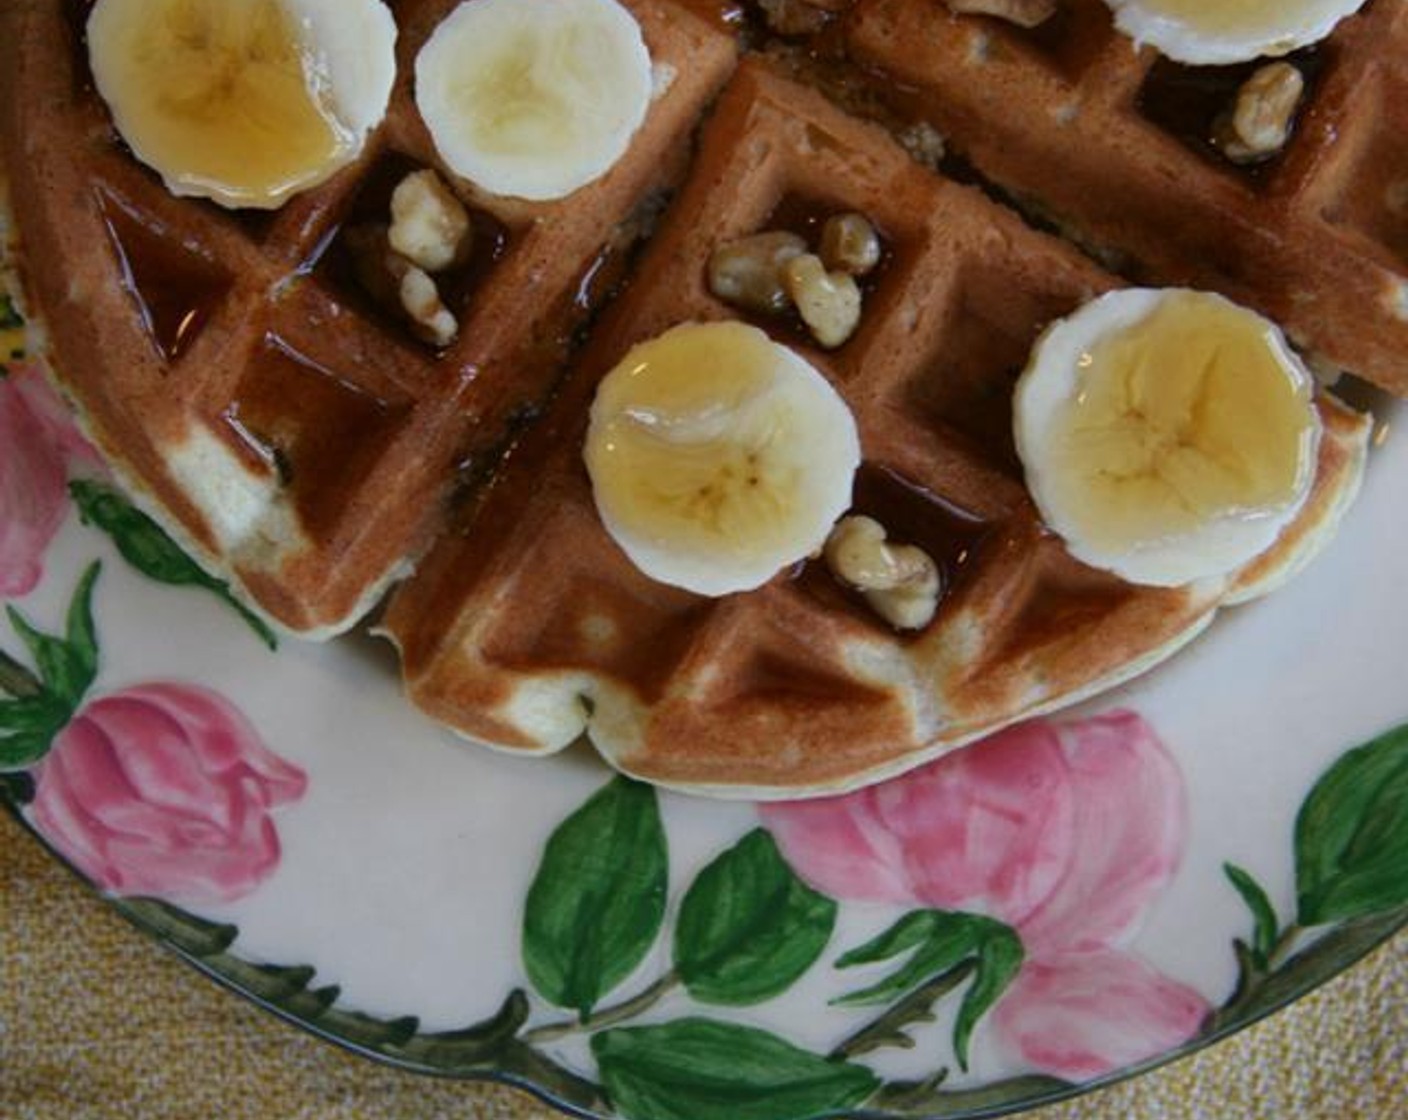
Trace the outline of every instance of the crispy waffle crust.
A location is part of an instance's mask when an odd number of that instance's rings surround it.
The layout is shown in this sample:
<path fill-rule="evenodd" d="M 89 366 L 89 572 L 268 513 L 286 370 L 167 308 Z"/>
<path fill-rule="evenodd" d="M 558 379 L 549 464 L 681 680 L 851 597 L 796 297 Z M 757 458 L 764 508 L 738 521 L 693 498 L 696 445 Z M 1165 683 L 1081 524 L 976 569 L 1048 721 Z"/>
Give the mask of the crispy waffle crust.
<path fill-rule="evenodd" d="M 1137 588 L 1075 562 L 1031 507 L 1011 442 L 1010 392 L 1033 342 L 1051 321 L 1126 280 L 1211 286 L 1281 318 L 1305 347 L 1401 393 L 1408 389 L 1404 220 L 1385 209 L 1403 169 L 1403 6 L 1378 0 L 1331 41 L 1291 149 L 1250 176 L 1149 118 L 1140 95 L 1165 65 L 1114 37 L 1102 4 L 1071 0 L 1055 25 L 1031 34 L 983 17 L 953 17 L 935 0 L 830 1 L 802 21 L 810 38 L 781 43 L 719 0 L 630 0 L 656 63 L 659 93 L 629 153 L 605 178 L 561 202 L 527 205 L 455 185 L 474 211 L 478 254 L 453 286 L 463 329 L 446 351 L 429 350 L 369 301 L 347 274 L 344 230 L 380 210 L 403 171 L 439 164 L 414 107 L 409 75 L 417 50 L 455 0 L 394 2 L 401 74 L 388 119 L 359 163 L 270 216 L 237 216 L 172 195 L 119 144 L 85 70 L 81 1 L 18 0 L 0 9 L 0 34 L 20 47 L 0 74 L 0 129 L 21 233 L 28 303 L 52 328 L 52 365 L 94 436 L 143 505 L 265 614 L 297 633 L 325 636 L 352 624 L 396 581 L 381 627 L 400 649 L 411 699 L 457 732 L 512 752 L 552 752 L 585 732 L 614 766 L 654 782 L 726 796 L 770 797 L 839 791 L 895 773 L 1016 719 L 1083 698 L 1143 671 L 1197 635 L 1220 606 L 1265 592 L 1301 566 L 1330 535 L 1361 479 L 1370 422 L 1327 398 L 1316 488 L 1303 512 L 1268 554 L 1232 577 L 1168 591 Z M 704 262 L 722 240 L 763 229 L 813 231 L 823 215 L 857 209 L 878 224 L 886 255 L 866 287 L 861 330 L 838 350 L 821 353 L 793 319 L 753 320 L 821 368 L 855 411 L 865 451 L 855 506 L 937 559 L 945 592 L 934 624 L 901 637 L 814 561 L 751 593 L 711 601 L 647 580 L 601 529 L 580 454 L 595 384 L 633 344 L 681 322 L 743 316 L 708 293 Z M 962 158 L 910 157 L 919 122 L 939 127 Z M 1101 261 L 1028 222 L 1037 212 L 1101 251 Z M 1028 203 L 1028 221 L 997 199 Z M 675 190 L 657 231 L 650 219 Z"/>

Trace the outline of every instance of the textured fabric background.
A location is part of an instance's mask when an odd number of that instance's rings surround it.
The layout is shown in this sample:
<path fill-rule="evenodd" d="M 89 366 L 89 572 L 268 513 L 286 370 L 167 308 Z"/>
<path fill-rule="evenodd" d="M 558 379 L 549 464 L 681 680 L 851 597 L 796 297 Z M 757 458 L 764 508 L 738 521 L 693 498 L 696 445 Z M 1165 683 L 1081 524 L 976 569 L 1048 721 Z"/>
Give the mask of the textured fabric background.
<path fill-rule="evenodd" d="M 352 1056 L 283 1024 L 203 978 L 127 925 L 46 856 L 4 813 L 0 813 L 0 1117 L 4 1120 L 83 1120 L 117 1117 L 145 1120 L 466 1120 L 560 1120 L 560 1116 L 523 1093 L 497 1086 L 440 1081 L 404 1074 Z M 1401 936 L 1362 964 L 1287 1011 L 1219 1045 L 1144 1078 L 1029 1115 L 1035 1120 L 1388 1120 L 1408 1116 L 1408 936 Z"/>

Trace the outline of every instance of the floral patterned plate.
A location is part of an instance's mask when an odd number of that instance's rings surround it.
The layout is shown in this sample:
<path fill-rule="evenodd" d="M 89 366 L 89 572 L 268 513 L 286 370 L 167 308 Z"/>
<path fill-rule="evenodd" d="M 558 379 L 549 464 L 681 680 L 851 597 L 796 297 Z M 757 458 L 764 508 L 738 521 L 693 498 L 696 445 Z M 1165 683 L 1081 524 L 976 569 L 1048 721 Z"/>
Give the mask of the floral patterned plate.
<path fill-rule="evenodd" d="M 1043 1103 L 1206 1044 L 1291 1000 L 1349 964 L 1408 921 L 1408 596 L 1393 593 L 1408 565 L 1408 519 L 1401 517 L 1408 440 L 1382 438 L 1361 500 L 1328 553 L 1284 591 L 1223 617 L 1192 650 L 1136 684 L 1058 719 L 1032 722 L 869 791 L 827 800 L 761 807 L 684 798 L 614 776 L 585 748 L 549 760 L 513 759 L 456 743 L 402 702 L 389 649 L 360 636 L 321 646 L 277 640 L 117 493 L 23 348 L 21 322 L 3 303 L 0 441 L 0 800 L 138 926 L 276 1014 L 372 1057 L 429 1074 L 510 1080 L 571 1111 L 636 1120 L 790 1120 L 862 1110 L 876 1116 L 989 1116 Z"/>

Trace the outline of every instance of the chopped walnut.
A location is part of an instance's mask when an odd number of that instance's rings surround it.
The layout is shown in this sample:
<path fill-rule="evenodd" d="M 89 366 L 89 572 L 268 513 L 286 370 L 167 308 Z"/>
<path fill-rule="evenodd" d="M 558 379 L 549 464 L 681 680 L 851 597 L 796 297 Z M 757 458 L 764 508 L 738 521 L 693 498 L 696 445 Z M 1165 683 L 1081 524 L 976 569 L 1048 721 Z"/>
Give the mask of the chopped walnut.
<path fill-rule="evenodd" d="M 805 253 L 787 262 L 783 269 L 783 279 L 786 289 L 815 340 L 823 347 L 830 349 L 840 346 L 849 339 L 859 325 L 861 310 L 861 292 L 853 276 L 846 272 L 829 271 L 819 257 L 810 253 Z"/>
<path fill-rule="evenodd" d="M 881 260 L 882 250 L 880 238 L 873 224 L 863 215 L 853 212 L 831 216 L 823 225 L 820 242 L 819 255 L 828 269 L 842 271 L 855 276 L 864 276 L 873 270 Z"/>
<path fill-rule="evenodd" d="M 941 134 L 928 121 L 916 121 L 906 126 L 895 135 L 901 145 L 915 161 L 931 170 L 939 170 L 946 153 L 946 144 Z"/>
<path fill-rule="evenodd" d="M 987 15 L 1029 29 L 1037 27 L 1055 14 L 1059 6 L 1059 0 L 945 0 L 948 8 L 954 13 Z"/>
<path fill-rule="evenodd" d="M 468 213 L 460 201 L 433 170 L 427 169 L 407 175 L 395 188 L 390 201 L 391 219 L 388 242 L 395 251 L 421 269 L 433 273 L 463 262 L 470 250 L 472 229 Z"/>
<path fill-rule="evenodd" d="M 399 279 L 399 298 L 402 307 L 411 320 L 414 328 L 428 341 L 438 347 L 448 346 L 458 334 L 458 322 L 442 301 L 435 281 L 419 267 L 408 262 Z"/>
<path fill-rule="evenodd" d="M 795 234 L 783 231 L 770 231 L 734 240 L 719 247 L 711 255 L 707 268 L 709 289 L 716 297 L 746 310 L 767 314 L 783 313 L 792 303 L 784 283 L 783 269 L 787 262 L 807 252 L 806 240 Z"/>
<path fill-rule="evenodd" d="M 1213 138 L 1229 160 L 1239 164 L 1250 164 L 1276 156 L 1286 144 L 1305 89 L 1305 79 L 1296 67 L 1286 62 L 1275 62 L 1260 67 L 1240 87 L 1234 105 L 1215 124 Z"/>
<path fill-rule="evenodd" d="M 458 321 L 442 301 L 436 283 L 425 271 L 392 248 L 387 227 L 378 225 L 365 225 L 348 229 L 343 235 L 359 282 L 372 298 L 388 310 L 405 317 L 416 336 L 436 347 L 446 347 L 458 335 Z"/>
<path fill-rule="evenodd" d="M 908 630 L 921 629 L 932 620 L 937 610 L 941 587 L 937 565 L 929 555 L 915 546 L 888 544 L 886 529 L 874 519 L 864 516 L 847 516 L 837 523 L 824 545 L 824 560 L 835 575 L 861 593 L 875 612 L 897 629 Z"/>

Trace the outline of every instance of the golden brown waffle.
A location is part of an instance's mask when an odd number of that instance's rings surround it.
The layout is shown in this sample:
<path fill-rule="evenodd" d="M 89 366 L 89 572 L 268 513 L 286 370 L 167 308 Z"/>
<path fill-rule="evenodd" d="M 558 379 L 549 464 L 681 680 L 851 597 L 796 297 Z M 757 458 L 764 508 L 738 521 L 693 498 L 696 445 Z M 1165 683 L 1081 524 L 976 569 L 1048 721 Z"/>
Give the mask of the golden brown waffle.
<path fill-rule="evenodd" d="M 1057 15 L 1032 31 L 990 17 L 952 15 L 940 0 L 855 0 L 839 36 L 829 31 L 828 50 L 840 39 L 853 62 L 874 72 L 894 108 L 929 120 L 957 152 L 1013 196 L 1089 246 L 1134 282 L 1213 288 L 1278 320 L 1300 346 L 1401 396 L 1408 392 L 1408 6 L 1400 0 L 1372 0 L 1322 44 L 1292 56 L 1309 81 L 1294 133 L 1281 154 L 1263 164 L 1239 168 L 1211 143 L 1215 121 L 1257 64 L 1217 68 L 1181 66 L 1134 44 L 1114 28 L 1104 0 L 1061 0 Z"/>
<path fill-rule="evenodd" d="M 527 753 L 560 748 L 584 730 L 614 765 L 650 781 L 727 795 L 758 797 L 835 790 L 873 780 L 1028 714 L 1078 698 L 1145 669 L 1198 633 L 1221 603 L 1264 589 L 1293 567 L 1335 520 L 1357 481 L 1367 423 L 1329 402 L 1315 499 L 1276 548 L 1243 575 L 1177 590 L 1140 589 L 1075 562 L 1040 522 L 1022 484 L 1010 434 L 1010 395 L 1031 346 L 1044 326 L 1117 282 L 1070 247 L 1033 229 L 974 190 L 925 171 L 878 127 L 847 116 L 818 94 L 745 60 L 706 127 L 691 175 L 623 295 L 614 303 L 549 414 L 523 438 L 460 532 L 444 539 L 394 599 L 383 625 L 401 649 L 410 694 L 432 716 L 475 738 Z M 835 353 L 821 353 L 784 321 L 756 321 L 826 372 L 856 413 L 865 455 L 854 506 L 938 560 L 948 589 L 935 623 L 914 637 L 900 637 L 815 561 L 781 575 L 758 592 L 710 600 L 655 583 L 635 569 L 601 528 L 581 458 L 586 412 L 596 383 L 634 344 L 681 322 L 739 316 L 706 290 L 706 259 L 717 245 L 736 236 L 846 209 L 866 213 L 883 231 L 889 254 L 867 293 L 860 331 Z"/>
<path fill-rule="evenodd" d="M 462 320 L 458 342 L 437 354 L 372 305 L 353 279 L 340 234 L 346 224 L 386 212 L 390 190 L 404 170 L 440 165 L 411 97 L 412 62 L 427 36 L 458 0 L 402 0 L 397 4 L 399 78 L 387 120 L 356 165 L 270 216 L 232 215 L 210 204 L 176 198 L 120 144 L 88 74 L 81 32 L 89 5 L 81 0 L 9 0 L 0 11 L 0 37 L 9 47 L 0 75 L 0 135 L 22 242 L 29 301 L 49 325 L 54 366 L 94 436 L 132 491 L 200 557 L 285 627 L 318 636 L 354 623 L 419 551 L 437 526 L 442 495 L 482 470 L 514 423 L 546 395 L 574 332 L 605 290 L 602 281 L 636 232 L 631 219 L 679 174 L 692 126 L 734 64 L 734 39 L 673 0 L 625 0 L 639 20 L 664 86 L 629 153 L 606 177 L 559 203 L 531 204 L 485 196 L 461 184 L 476 219 L 476 255 L 449 283 Z"/>
<path fill-rule="evenodd" d="M 1309 151 L 1345 61 L 1372 39 L 1359 22 L 1336 38 L 1293 152 L 1249 180 L 1159 129 L 1104 164 L 1063 128 L 1154 128 L 1116 110 L 1157 74 L 1085 0 L 1033 38 L 988 20 L 952 18 L 932 0 L 864 0 L 845 17 L 819 16 L 811 52 L 786 59 L 856 111 L 780 74 L 781 58 L 736 62 L 741 40 L 770 46 L 727 0 L 625 0 L 641 22 L 663 89 L 626 157 L 602 180 L 556 204 L 515 203 L 456 184 L 475 214 L 477 258 L 447 284 L 462 323 L 458 342 L 436 353 L 373 304 L 350 276 L 346 230 L 382 213 L 402 172 L 439 164 L 412 102 L 411 61 L 454 0 L 396 2 L 400 75 L 388 118 L 356 165 L 270 216 L 239 216 L 172 195 L 121 146 L 85 72 L 81 0 L 19 0 L 0 9 L 0 35 L 20 47 L 0 74 L 0 134 L 21 231 L 30 302 L 50 328 L 53 364 L 99 442 L 143 503 L 259 607 L 289 628 L 320 636 L 349 625 L 424 552 L 418 571 L 394 592 L 383 627 L 401 648 L 409 693 L 430 714 L 469 736 L 524 753 L 559 749 L 585 730 L 613 764 L 650 780 L 719 794 L 773 796 L 847 788 L 898 771 L 1015 719 L 1081 698 L 1144 670 L 1197 634 L 1220 606 L 1269 590 L 1317 549 L 1352 498 L 1367 444 L 1367 422 L 1327 400 L 1318 482 L 1311 502 L 1273 550 L 1232 578 L 1170 591 L 1139 589 L 1077 563 L 1041 524 L 1023 486 L 1010 432 L 1011 386 L 1044 326 L 1122 280 L 988 196 L 1034 197 L 1090 238 L 1120 247 L 1129 278 L 1215 286 L 1283 318 L 1306 344 L 1400 392 L 1408 388 L 1397 303 L 1405 242 L 1374 199 L 1401 166 L 1403 123 L 1385 108 L 1342 149 Z M 857 480 L 856 507 L 939 561 L 946 591 L 934 624 L 901 638 L 815 561 L 783 574 L 759 591 L 711 601 L 650 581 L 631 565 L 599 524 L 580 454 L 587 407 L 598 379 L 635 343 L 683 321 L 740 316 L 705 290 L 705 260 L 723 240 L 777 225 L 810 232 L 823 215 L 858 209 L 881 227 L 887 254 L 866 288 L 861 330 L 836 352 L 818 352 L 796 320 L 756 322 L 825 371 L 857 414 L 867 461 Z M 927 115 L 997 184 L 985 194 L 917 163 L 867 114 L 894 125 Z M 979 40 L 1010 91 L 940 75 L 937 61 Z M 934 83 L 904 90 L 848 61 L 844 50 Z M 629 253 L 670 187 L 686 181 L 637 263 Z M 1386 99 L 1400 66 L 1382 62 L 1359 85 Z M 1031 86 L 1048 121 L 1003 106 Z M 1102 197 L 1087 228 L 1060 202 Z M 582 347 L 577 337 L 614 288 L 621 289 Z M 1386 35 L 1392 9 L 1380 0 L 1367 14 Z M 1190 185 L 1172 200 L 1172 169 Z"/>

